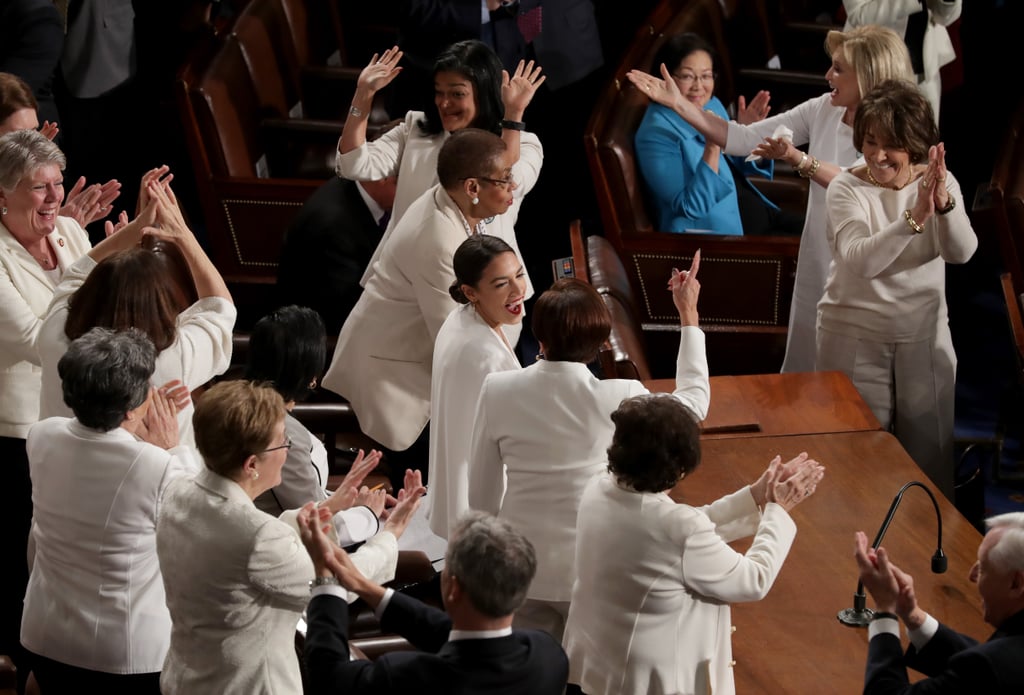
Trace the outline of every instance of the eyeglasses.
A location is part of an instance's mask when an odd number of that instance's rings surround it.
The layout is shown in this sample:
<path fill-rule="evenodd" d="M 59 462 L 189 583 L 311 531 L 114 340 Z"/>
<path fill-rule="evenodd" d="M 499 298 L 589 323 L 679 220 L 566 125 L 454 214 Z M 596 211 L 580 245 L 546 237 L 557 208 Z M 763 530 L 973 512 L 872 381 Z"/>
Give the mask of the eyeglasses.
<path fill-rule="evenodd" d="M 266 449 L 258 453 L 262 454 L 271 452 L 282 449 L 290 449 L 292 445 L 292 441 L 290 437 L 286 438 L 286 439 L 284 444 Z"/>
<path fill-rule="evenodd" d="M 493 185 L 502 187 L 509 190 L 518 184 L 510 173 L 505 179 L 497 179 L 489 177 L 481 176 L 466 177 L 460 180 L 464 181 L 469 178 L 473 178 L 487 182 Z"/>
<path fill-rule="evenodd" d="M 692 86 L 694 82 L 699 80 L 701 83 L 706 85 L 713 84 L 717 76 L 716 73 L 712 72 L 704 73 L 699 76 L 689 72 L 678 74 L 672 73 L 672 76 L 678 81 L 681 86 L 686 87 Z"/>

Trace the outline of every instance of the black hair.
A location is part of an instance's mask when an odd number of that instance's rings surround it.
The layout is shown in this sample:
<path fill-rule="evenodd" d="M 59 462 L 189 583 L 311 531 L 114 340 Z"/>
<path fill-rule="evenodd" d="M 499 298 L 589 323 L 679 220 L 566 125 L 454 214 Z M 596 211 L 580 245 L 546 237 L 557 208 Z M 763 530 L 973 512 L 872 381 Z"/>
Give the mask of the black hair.
<path fill-rule="evenodd" d="M 285 401 L 301 401 L 311 393 L 311 382 L 320 376 L 324 368 L 326 357 L 326 334 L 324 322 L 318 313 L 309 308 L 292 305 L 280 308 L 260 319 L 254 326 L 250 338 L 245 378 L 251 381 L 270 383 Z"/>
<path fill-rule="evenodd" d="M 432 74 L 434 78 L 439 72 L 455 72 L 465 77 L 473 85 L 476 111 L 476 118 L 470 126 L 487 130 L 500 135 L 501 130 L 499 124 L 504 115 L 504 106 L 501 96 L 502 64 L 495 52 L 483 42 L 476 40 L 466 40 L 451 45 L 440 54 L 435 61 Z M 423 117 L 417 124 L 424 135 L 436 135 L 444 130 L 436 107 L 427 109 Z"/>
<path fill-rule="evenodd" d="M 486 234 L 478 234 L 469 237 L 460 244 L 453 257 L 453 265 L 456 279 L 449 289 L 449 293 L 454 300 L 461 304 L 467 304 L 469 301 L 460 287 L 466 285 L 476 288 L 488 266 L 497 257 L 504 253 L 514 252 L 510 245 L 499 237 Z"/>

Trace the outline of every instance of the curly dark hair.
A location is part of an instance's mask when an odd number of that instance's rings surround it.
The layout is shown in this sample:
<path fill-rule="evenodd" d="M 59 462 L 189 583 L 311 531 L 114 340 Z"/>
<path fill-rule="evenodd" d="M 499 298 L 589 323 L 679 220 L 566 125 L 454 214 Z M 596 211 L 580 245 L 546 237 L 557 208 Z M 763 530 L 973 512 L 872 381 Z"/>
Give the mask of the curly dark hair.
<path fill-rule="evenodd" d="M 649 394 L 625 399 L 611 415 L 615 428 L 612 444 L 607 451 L 609 461 L 608 469 L 620 482 L 639 492 L 663 492 L 673 487 L 683 476 L 692 472 L 699 466 L 701 455 L 698 424 L 689 409 L 674 397 L 664 394 Z"/>

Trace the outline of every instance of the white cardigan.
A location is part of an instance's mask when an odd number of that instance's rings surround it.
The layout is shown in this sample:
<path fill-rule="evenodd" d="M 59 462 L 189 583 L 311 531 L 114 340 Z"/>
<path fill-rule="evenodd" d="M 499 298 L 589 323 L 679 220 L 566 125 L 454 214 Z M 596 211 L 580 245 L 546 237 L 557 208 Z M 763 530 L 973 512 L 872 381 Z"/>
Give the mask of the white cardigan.
<path fill-rule="evenodd" d="M 409 111 L 402 123 L 375 140 L 337 157 L 336 171 L 339 176 L 355 180 L 376 180 L 397 175 L 397 187 L 390 221 L 360 283 L 365 287 L 375 269 L 375 264 L 398 224 L 414 201 L 437 183 L 437 160 L 440 149 L 450 135 L 446 132 L 434 135 L 424 135 L 417 124 L 425 115 L 418 111 Z M 515 202 L 508 212 L 496 218 L 489 226 L 489 233 L 502 237 L 513 247 L 522 261 L 513 228 L 522 199 L 536 184 L 543 161 L 543 151 L 539 139 L 531 133 L 523 132 L 520 137 L 520 158 L 511 168 L 518 187 L 513 195 Z M 531 284 L 527 297 L 534 292 Z"/>
<path fill-rule="evenodd" d="M 179 379 L 192 391 L 228 369 L 232 353 L 232 333 L 238 311 L 231 301 L 220 297 L 207 297 L 200 299 L 177 316 L 175 341 L 157 355 L 155 370 L 149 382 L 158 388 L 172 379 Z M 57 365 L 70 343 L 64 331 L 68 313 L 68 304 L 71 297 L 82 285 L 97 264 L 90 256 L 83 256 L 68 269 L 53 294 L 52 300 L 36 337 L 35 346 L 42 368 L 42 390 L 38 419 L 56 416 L 72 417 L 72 411 L 65 405 Z M 195 448 L 192 426 L 193 403 L 191 402 L 177 414 L 181 443 Z"/>
<path fill-rule="evenodd" d="M 57 282 L 10 233 L 0 222 L 0 436 L 22 438 L 26 436 L 31 425 L 38 421 L 41 383 L 41 371 L 34 343 Z M 57 216 L 55 230 L 47 237 L 57 256 L 58 277 L 76 260 L 88 252 L 91 247 L 86 233 L 73 219 Z"/>
<path fill-rule="evenodd" d="M 666 493 L 640 493 L 620 487 L 609 472 L 592 479 L 580 504 L 576 550 L 578 572 L 563 642 L 570 664 L 569 680 L 591 695 L 734 695 L 735 687 L 732 665 L 730 603 L 760 600 L 768 593 L 783 563 L 797 531 L 794 523 L 782 506 L 769 502 L 760 516 L 748 487 L 701 508 L 675 503 Z M 746 554 L 737 553 L 726 543 L 753 534 L 755 539 Z"/>
<path fill-rule="evenodd" d="M 614 428 L 609 416 L 625 398 L 649 393 L 639 381 L 615 379 L 599 380 L 582 363 L 540 361 L 520 371 L 493 373 L 485 379 L 474 426 L 469 481 L 469 506 L 506 518 L 535 545 L 538 569 L 527 597 L 547 601 L 569 601 L 575 576 L 574 555 L 577 509 L 586 481 L 605 468 Z M 682 327 L 677 363 L 675 395 L 699 420 L 705 418 L 710 400 L 704 333 L 697 327 Z"/>
<path fill-rule="evenodd" d="M 139 440 L 120 427 L 104 433 L 81 425 L 77 420 L 56 417 L 35 424 L 28 433 L 27 448 L 33 485 L 33 521 L 34 561 L 25 598 L 21 642 L 31 651 L 62 663 L 86 669 L 119 674 L 155 673 L 161 670 L 169 644 L 171 625 L 156 550 L 156 526 L 164 491 L 175 478 L 193 475 L 199 468 L 186 446 L 167 451 Z"/>
<path fill-rule="evenodd" d="M 478 408 L 478 400 L 485 378 L 493 372 L 520 370 L 518 358 L 496 332 L 483 321 L 471 305 L 464 305 L 453 310 L 438 333 L 433 358 L 430 422 L 429 476 L 430 488 L 428 515 L 431 531 L 446 539 L 460 515 L 469 509 L 468 488 L 472 427 Z"/>

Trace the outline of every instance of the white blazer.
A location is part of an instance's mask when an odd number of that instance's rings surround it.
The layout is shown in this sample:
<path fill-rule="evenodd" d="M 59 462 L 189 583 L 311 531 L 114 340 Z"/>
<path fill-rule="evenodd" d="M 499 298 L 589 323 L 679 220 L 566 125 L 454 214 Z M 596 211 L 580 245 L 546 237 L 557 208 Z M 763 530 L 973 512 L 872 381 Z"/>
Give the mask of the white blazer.
<path fill-rule="evenodd" d="M 449 313 L 458 306 L 447 291 L 454 281 L 453 254 L 468 234 L 464 217 L 447 192 L 437 184 L 413 204 L 374 265 L 374 273 L 341 330 L 330 367 L 322 380 L 323 386 L 349 400 L 359 420 L 362 431 L 391 450 L 402 451 L 413 444 L 425 427 L 430 414 L 431 371 L 434 342 Z M 511 227 L 496 229 L 492 223 L 485 223 L 486 231 L 511 232 Z M 511 239 L 495 234 L 511 244 Z"/>
<path fill-rule="evenodd" d="M 169 645 L 171 626 L 156 550 L 156 527 L 163 493 L 174 478 L 193 474 L 199 469 L 186 446 L 167 451 L 141 441 L 120 427 L 103 433 L 86 427 L 76 420 L 56 417 L 37 423 L 30 430 L 26 441 L 33 487 L 33 536 L 35 555 L 25 599 L 20 642 L 35 653 L 74 667 L 117 674 L 154 673 L 160 671 Z"/>
<path fill-rule="evenodd" d="M 175 341 L 158 355 L 151 384 L 158 387 L 173 379 L 179 379 L 192 391 L 228 369 L 232 353 L 232 333 L 238 311 L 232 302 L 220 297 L 207 297 L 200 299 L 177 316 Z M 80 288 L 97 264 L 90 256 L 84 256 L 67 269 L 60 283 L 54 291 L 52 300 L 36 337 L 35 346 L 42 368 L 42 389 L 39 413 L 39 419 L 56 416 L 72 417 L 72 411 L 65 405 L 57 365 L 70 343 L 65 333 L 69 299 Z M 181 444 L 195 447 L 192 419 L 194 407 L 191 402 L 177 414 Z"/>
<path fill-rule="evenodd" d="M 194 479 L 177 480 L 167 489 L 157 526 L 157 546 L 172 623 L 171 640 L 160 683 L 163 695 L 182 695 L 186 693 L 217 693 L 225 695 L 301 695 L 303 689 L 293 640 L 297 623 L 309 597 L 309 582 L 313 577 L 313 565 L 298 536 L 294 511 L 277 519 L 258 510 L 239 485 L 204 468 Z M 360 548 L 364 561 L 359 570 L 377 582 L 392 578 L 397 557 L 397 541 L 392 533 L 383 531 Z"/>
<path fill-rule="evenodd" d="M 587 480 L 605 468 L 614 428 L 609 416 L 625 398 L 649 393 L 639 381 L 615 379 L 599 380 L 582 363 L 540 361 L 520 371 L 491 374 L 485 379 L 473 432 L 469 479 L 469 506 L 506 518 L 535 545 L 538 569 L 527 597 L 545 601 L 569 601 L 575 576 L 574 557 L 577 509 Z M 682 327 L 677 363 L 675 396 L 700 419 L 706 417 L 710 396 L 704 334 L 698 327 Z"/>
<path fill-rule="evenodd" d="M 439 536 L 447 539 L 459 516 L 470 508 L 468 496 L 469 458 L 473 424 L 477 411 L 477 401 L 485 378 L 489 373 L 520 369 L 518 358 L 509 347 L 514 337 L 507 343 L 482 320 L 472 305 L 463 305 L 452 311 L 440 330 L 434 348 L 431 390 L 429 468 L 430 491 L 428 513 L 431 530 Z"/>
<path fill-rule="evenodd" d="M 25 438 L 32 423 L 38 422 L 41 372 L 34 345 L 37 333 L 61 274 L 77 259 L 88 252 L 91 247 L 86 233 L 73 219 L 57 216 L 55 230 L 47 237 L 57 256 L 57 272 L 47 272 L 0 222 L 0 436 Z"/>
<path fill-rule="evenodd" d="M 437 160 L 440 149 L 450 134 L 446 132 L 434 135 L 424 135 L 417 124 L 425 115 L 419 111 L 409 111 L 402 123 L 375 140 L 337 157 L 336 171 L 339 176 L 355 180 L 377 180 L 397 175 L 397 188 L 389 224 L 368 265 L 360 284 L 365 287 L 375 270 L 375 264 L 399 223 L 413 203 L 428 190 L 437 184 Z M 513 176 L 518 184 L 517 190 L 513 193 L 514 205 L 508 212 L 494 219 L 489 228 L 489 232 L 505 239 L 522 259 L 513 229 L 522 199 L 536 184 L 543 161 L 543 151 L 539 139 L 531 133 L 523 132 L 520 137 L 520 158 L 512 167 Z"/>
<path fill-rule="evenodd" d="M 766 595 L 781 568 L 797 531 L 794 523 L 782 506 L 768 502 L 761 516 L 748 487 L 701 508 L 675 503 L 666 493 L 639 493 L 620 486 L 609 472 L 593 478 L 584 492 L 579 511 L 576 551 L 578 572 L 563 641 L 570 663 L 569 683 L 577 684 L 590 695 L 729 695 L 736 693 L 732 668 L 730 603 L 760 600 Z M 735 552 L 727 542 L 754 534 L 754 541 L 745 555 Z"/>

